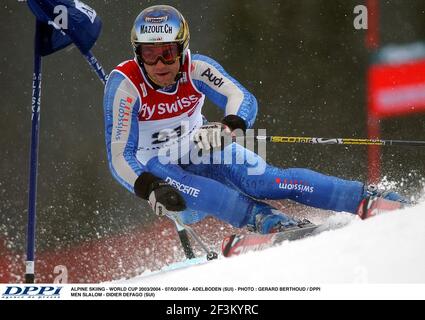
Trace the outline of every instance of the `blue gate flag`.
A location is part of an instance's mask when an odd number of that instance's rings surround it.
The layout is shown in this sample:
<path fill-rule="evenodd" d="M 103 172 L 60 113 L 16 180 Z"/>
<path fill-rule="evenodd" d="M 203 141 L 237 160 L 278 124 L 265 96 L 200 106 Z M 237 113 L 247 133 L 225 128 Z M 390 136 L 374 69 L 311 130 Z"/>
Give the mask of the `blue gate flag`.
<path fill-rule="evenodd" d="M 31 10 L 39 21 L 42 22 L 42 35 L 39 49 L 42 56 L 48 55 L 63 48 L 72 43 L 76 45 L 83 54 L 87 54 L 95 43 L 101 32 L 102 23 L 95 10 L 79 0 L 27 0 L 28 5 Z M 54 21 L 64 16 L 66 20 L 65 27 Z M 61 23 L 65 22 L 61 18 Z"/>

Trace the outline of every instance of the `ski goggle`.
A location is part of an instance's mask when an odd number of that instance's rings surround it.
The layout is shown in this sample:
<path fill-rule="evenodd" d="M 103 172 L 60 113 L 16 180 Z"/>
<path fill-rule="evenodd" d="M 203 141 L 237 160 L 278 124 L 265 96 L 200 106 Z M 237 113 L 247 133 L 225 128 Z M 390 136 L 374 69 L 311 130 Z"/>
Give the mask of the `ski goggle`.
<path fill-rule="evenodd" d="M 178 43 L 168 43 L 166 44 L 155 45 L 153 44 L 141 44 L 139 47 L 139 55 L 144 63 L 148 65 L 155 65 L 160 60 L 165 64 L 170 65 L 174 63 L 181 56 Z"/>

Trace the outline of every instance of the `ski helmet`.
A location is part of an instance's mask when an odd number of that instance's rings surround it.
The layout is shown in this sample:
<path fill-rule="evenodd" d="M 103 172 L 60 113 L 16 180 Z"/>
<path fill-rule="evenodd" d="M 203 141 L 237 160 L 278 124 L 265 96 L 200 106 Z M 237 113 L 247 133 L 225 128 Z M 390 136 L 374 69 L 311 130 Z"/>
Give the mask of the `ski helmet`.
<path fill-rule="evenodd" d="M 165 5 L 156 5 L 147 8 L 142 11 L 135 20 L 131 33 L 131 41 L 135 55 L 140 65 L 143 65 L 143 60 L 140 54 L 140 45 L 147 44 L 178 43 L 179 54 L 182 64 L 188 51 L 190 37 L 188 24 L 183 16 L 178 10 L 171 6 Z"/>

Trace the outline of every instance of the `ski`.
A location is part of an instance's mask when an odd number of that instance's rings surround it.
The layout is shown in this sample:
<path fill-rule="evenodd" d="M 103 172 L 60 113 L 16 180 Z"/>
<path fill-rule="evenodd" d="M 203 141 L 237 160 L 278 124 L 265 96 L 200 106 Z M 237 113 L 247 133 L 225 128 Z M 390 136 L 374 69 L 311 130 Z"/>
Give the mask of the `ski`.
<path fill-rule="evenodd" d="M 274 246 L 288 240 L 289 241 L 297 240 L 312 235 L 316 229 L 320 227 L 320 225 L 311 225 L 303 228 L 291 229 L 281 232 L 269 234 L 258 234 L 254 233 L 250 234 L 240 235 L 233 234 L 225 238 L 222 243 L 222 255 L 225 257 L 235 256 L 250 251 L 257 251 Z"/>
<path fill-rule="evenodd" d="M 146 271 L 144 272 L 140 275 L 137 277 L 143 278 L 155 276 L 162 274 L 162 273 L 184 269 L 192 266 L 205 264 L 206 263 L 210 261 L 211 260 L 208 260 L 206 256 L 200 256 L 202 257 L 198 257 L 190 259 L 186 259 L 182 261 L 172 263 L 161 268 L 161 269 L 153 271 Z"/>
<path fill-rule="evenodd" d="M 259 251 L 279 244 L 285 241 L 291 241 L 301 239 L 312 235 L 316 235 L 324 231 L 338 229 L 349 223 L 347 222 L 338 223 L 329 225 L 329 222 L 318 225 L 311 225 L 303 228 L 291 229 L 282 232 L 267 234 L 256 234 L 256 233 L 241 235 L 233 234 L 225 238 L 222 243 L 222 255 L 225 257 L 229 257 L 234 256 L 251 251 Z M 363 220 L 385 213 L 401 209 L 405 207 L 405 204 L 398 202 L 378 197 L 374 197 L 365 202 L 361 205 L 357 214 Z"/>
<path fill-rule="evenodd" d="M 406 205 L 403 203 L 386 199 L 379 197 L 372 197 L 367 201 L 363 201 L 359 208 L 357 213 L 359 217 L 363 220 L 387 212 L 403 209 Z"/>

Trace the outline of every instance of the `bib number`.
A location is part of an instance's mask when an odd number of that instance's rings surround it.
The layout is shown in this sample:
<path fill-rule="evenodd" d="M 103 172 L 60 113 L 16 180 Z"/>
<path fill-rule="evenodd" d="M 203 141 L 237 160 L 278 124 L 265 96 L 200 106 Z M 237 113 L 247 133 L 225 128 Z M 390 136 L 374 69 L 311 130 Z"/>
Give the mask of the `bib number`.
<path fill-rule="evenodd" d="M 153 143 L 152 141 L 152 145 L 165 143 L 178 138 L 181 137 L 184 132 L 184 128 L 180 125 L 174 129 L 164 129 L 158 132 L 152 134 Z"/>

